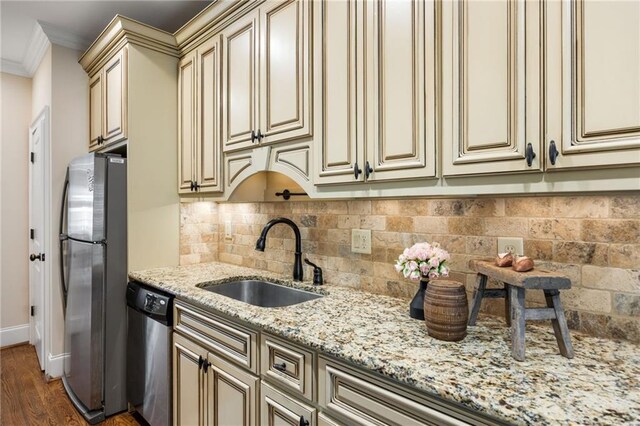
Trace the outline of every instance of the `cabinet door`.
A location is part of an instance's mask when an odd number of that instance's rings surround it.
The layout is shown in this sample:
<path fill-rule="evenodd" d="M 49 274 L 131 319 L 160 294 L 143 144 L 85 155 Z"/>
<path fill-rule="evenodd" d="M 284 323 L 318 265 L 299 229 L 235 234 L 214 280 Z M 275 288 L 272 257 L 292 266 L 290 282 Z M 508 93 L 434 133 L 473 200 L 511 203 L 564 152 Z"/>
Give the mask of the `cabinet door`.
<path fill-rule="evenodd" d="M 303 425 L 312 426 L 316 426 L 316 409 L 296 399 L 290 397 L 270 386 L 263 381 L 261 385 L 261 425 L 278 426 L 298 426 Z"/>
<path fill-rule="evenodd" d="M 90 130 L 89 150 L 92 151 L 98 149 L 102 135 L 103 125 L 103 74 L 99 72 L 90 79 L 89 86 L 89 108 Z"/>
<path fill-rule="evenodd" d="M 223 96 L 222 113 L 223 147 L 225 151 L 252 146 L 253 141 L 252 132 L 258 131 L 258 54 L 259 50 L 258 11 L 254 11 L 240 19 L 228 27 L 222 32 L 223 62 Z"/>
<path fill-rule="evenodd" d="M 260 68 L 261 72 L 260 89 L 260 130 L 264 137 L 262 143 L 277 142 L 311 135 L 311 80 L 310 72 L 312 68 L 310 52 L 311 2 L 307 0 L 268 1 L 260 10 Z"/>
<path fill-rule="evenodd" d="M 117 142 L 126 138 L 127 136 L 126 128 L 127 124 L 127 48 L 125 47 L 108 62 L 104 68 L 104 126 L 103 135 L 105 144 L 109 144 Z"/>
<path fill-rule="evenodd" d="M 362 3 L 355 0 L 314 1 L 314 58 L 317 77 L 315 83 L 318 88 L 315 95 L 315 139 L 317 165 L 315 184 L 363 181 L 364 175 L 354 176 L 354 166 L 362 167 L 364 157 L 363 142 L 362 68 L 363 48 L 362 39 Z"/>
<path fill-rule="evenodd" d="M 638 165 L 640 161 L 640 3 L 636 1 L 593 1 L 578 0 L 569 2 L 551 2 L 548 6 L 547 42 L 548 50 L 547 70 L 548 82 L 547 88 L 548 116 L 547 151 L 552 139 L 560 155 L 554 163 L 548 157 L 546 165 L 551 169 L 583 167 L 595 168 L 600 167 Z"/>
<path fill-rule="evenodd" d="M 210 353 L 208 359 L 211 364 L 207 373 L 208 405 L 208 419 L 207 424 L 214 425 L 253 426 L 258 424 L 257 414 L 258 384 L 258 378 L 234 366 L 228 362 Z"/>
<path fill-rule="evenodd" d="M 367 160 L 372 170 L 366 180 L 377 180 L 402 179 L 435 176 L 435 83 L 436 79 L 435 20 L 435 1 L 389 0 L 380 0 L 375 2 L 364 2 L 366 21 L 364 38 L 366 42 L 365 74 L 367 79 L 366 94 L 366 136 Z"/>
<path fill-rule="evenodd" d="M 197 164 L 197 181 L 200 186 L 199 191 L 204 192 L 211 192 L 222 191 L 221 167 L 220 130 L 220 50 L 219 35 L 208 41 L 198 48 L 197 59 L 198 79 L 197 150 L 196 154 Z"/>
<path fill-rule="evenodd" d="M 443 23 L 442 126 L 444 175 L 457 175 L 526 171 L 537 171 L 541 169 L 540 141 L 541 137 L 540 106 L 541 102 L 540 85 L 541 5 L 539 1 L 508 0 L 484 1 L 461 0 L 442 2 Z M 525 156 L 528 144 L 536 156 L 528 166 Z"/>
<path fill-rule="evenodd" d="M 178 95 L 179 103 L 178 133 L 179 139 L 178 162 L 178 189 L 180 193 L 186 193 L 191 192 L 192 185 L 195 180 L 195 172 L 193 168 L 195 161 L 196 133 L 197 135 L 196 122 L 196 104 L 197 100 L 196 81 L 196 53 L 192 52 L 181 60 L 178 67 L 179 73 Z"/>
<path fill-rule="evenodd" d="M 174 332 L 173 340 L 173 425 L 205 425 L 205 386 L 203 370 L 199 367 L 199 359 L 207 357 L 207 351 L 201 347 Z"/>

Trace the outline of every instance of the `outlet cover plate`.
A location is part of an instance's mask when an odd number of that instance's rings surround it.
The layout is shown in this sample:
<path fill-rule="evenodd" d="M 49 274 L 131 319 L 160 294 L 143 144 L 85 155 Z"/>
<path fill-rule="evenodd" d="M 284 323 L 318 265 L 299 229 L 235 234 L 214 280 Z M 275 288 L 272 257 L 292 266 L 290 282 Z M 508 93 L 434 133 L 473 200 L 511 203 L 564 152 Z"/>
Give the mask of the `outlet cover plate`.
<path fill-rule="evenodd" d="M 498 237 L 498 253 L 510 252 L 515 255 L 524 255 L 523 244 L 523 238 L 515 237 Z"/>
<path fill-rule="evenodd" d="M 230 220 L 226 220 L 225 223 L 225 231 L 224 236 L 225 234 L 225 240 L 232 240 L 233 238 L 233 228 L 232 221 Z"/>
<path fill-rule="evenodd" d="M 356 229 L 352 229 L 352 234 L 351 251 L 354 253 L 371 254 L 371 230 Z"/>

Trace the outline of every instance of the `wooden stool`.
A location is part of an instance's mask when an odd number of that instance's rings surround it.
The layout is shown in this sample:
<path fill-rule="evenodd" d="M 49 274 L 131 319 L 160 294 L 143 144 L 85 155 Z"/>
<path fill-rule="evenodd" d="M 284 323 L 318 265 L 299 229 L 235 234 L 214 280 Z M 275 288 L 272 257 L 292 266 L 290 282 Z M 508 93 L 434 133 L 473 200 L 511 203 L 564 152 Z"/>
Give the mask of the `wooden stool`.
<path fill-rule="evenodd" d="M 507 318 L 507 324 L 511 326 L 512 355 L 515 360 L 524 361 L 525 357 L 525 320 L 544 320 L 551 319 L 554 332 L 561 354 L 567 358 L 573 358 L 574 354 L 564 312 L 559 295 L 559 290 L 571 288 L 571 280 L 565 276 L 542 270 L 536 269 L 526 272 L 517 272 L 508 267 L 497 267 L 493 261 L 471 260 L 468 266 L 478 274 L 468 326 L 475 325 L 480 307 L 483 298 L 505 298 L 505 314 Z M 544 290 L 547 308 L 525 308 L 525 292 L 532 289 Z M 503 289 L 486 289 L 487 279 L 492 278 L 505 284 Z"/>

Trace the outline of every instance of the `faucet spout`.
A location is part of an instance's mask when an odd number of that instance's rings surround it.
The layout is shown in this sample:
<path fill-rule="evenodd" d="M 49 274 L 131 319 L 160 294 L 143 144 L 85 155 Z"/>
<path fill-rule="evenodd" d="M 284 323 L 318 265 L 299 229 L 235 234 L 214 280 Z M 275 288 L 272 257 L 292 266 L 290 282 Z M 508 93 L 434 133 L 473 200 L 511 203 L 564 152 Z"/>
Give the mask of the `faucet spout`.
<path fill-rule="evenodd" d="M 257 241 L 255 249 L 258 251 L 264 251 L 266 243 L 266 238 L 269 231 L 274 225 L 281 223 L 289 225 L 293 229 L 295 237 L 295 253 L 293 271 L 293 281 L 303 281 L 302 253 L 301 244 L 301 237 L 299 228 L 293 221 L 287 218 L 280 217 L 273 219 L 266 224 L 263 229 L 260 236 Z"/>

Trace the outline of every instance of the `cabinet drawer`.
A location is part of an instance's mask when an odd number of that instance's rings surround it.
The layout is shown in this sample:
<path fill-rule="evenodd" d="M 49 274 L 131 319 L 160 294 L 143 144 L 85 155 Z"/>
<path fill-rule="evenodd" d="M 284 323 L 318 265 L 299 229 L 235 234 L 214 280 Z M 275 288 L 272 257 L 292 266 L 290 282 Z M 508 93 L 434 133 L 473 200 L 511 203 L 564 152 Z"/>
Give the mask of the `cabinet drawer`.
<path fill-rule="evenodd" d="M 302 395 L 309 400 L 313 400 L 315 396 L 313 376 L 314 366 L 314 358 L 313 353 L 309 351 L 285 342 L 280 339 L 263 333 L 261 336 L 261 371 L 266 378 L 271 379 L 288 388 Z"/>
<path fill-rule="evenodd" d="M 341 364 L 319 357 L 319 402 L 320 406 L 348 420 L 348 424 L 368 425 L 391 425 L 404 426 L 433 425 L 464 425 L 469 424 L 460 421 L 439 410 L 430 407 L 422 400 L 408 398 L 395 389 L 366 375 Z"/>
<path fill-rule="evenodd" d="M 174 311 L 175 324 L 174 328 L 186 336 L 210 349 L 214 353 L 221 355 L 241 366 L 257 374 L 257 333 L 247 328 L 231 323 L 201 309 L 191 306 L 180 301 L 176 301 Z"/>
<path fill-rule="evenodd" d="M 262 381 L 261 388 L 261 406 L 260 411 L 261 421 L 260 425 L 267 425 L 316 426 L 316 409 L 304 403 L 284 394 Z"/>

